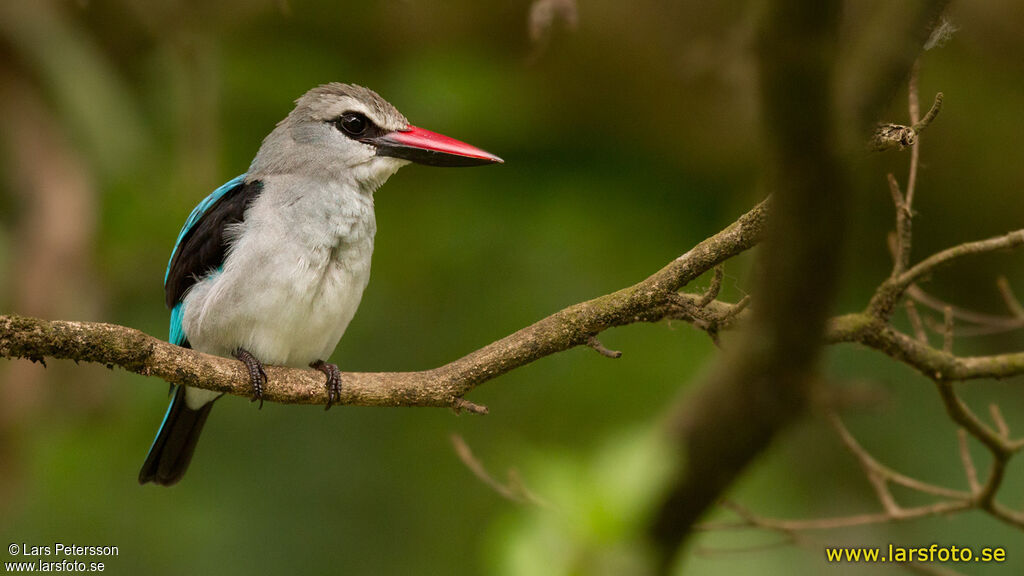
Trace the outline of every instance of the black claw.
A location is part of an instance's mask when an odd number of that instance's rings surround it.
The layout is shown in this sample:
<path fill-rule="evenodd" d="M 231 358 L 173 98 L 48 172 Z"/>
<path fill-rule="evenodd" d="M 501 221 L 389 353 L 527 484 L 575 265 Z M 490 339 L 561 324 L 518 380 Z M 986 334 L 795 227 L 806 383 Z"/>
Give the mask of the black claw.
<path fill-rule="evenodd" d="M 263 408 L 263 395 L 264 385 L 268 380 L 262 363 L 246 350 L 239 347 L 233 354 L 237 359 L 244 363 L 248 371 L 251 385 L 253 390 L 253 395 L 250 402 L 259 401 L 259 409 Z"/>
<path fill-rule="evenodd" d="M 310 364 L 310 367 L 318 370 L 324 373 L 327 377 L 326 383 L 328 399 L 325 410 L 329 410 L 334 403 L 340 401 L 342 385 L 341 373 L 337 365 L 325 362 L 320 359 Z"/>

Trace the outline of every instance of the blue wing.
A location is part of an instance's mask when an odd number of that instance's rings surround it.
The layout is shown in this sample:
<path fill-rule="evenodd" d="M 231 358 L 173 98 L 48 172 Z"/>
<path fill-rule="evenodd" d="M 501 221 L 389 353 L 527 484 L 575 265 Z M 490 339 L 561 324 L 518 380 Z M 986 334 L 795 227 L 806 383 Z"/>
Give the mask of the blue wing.
<path fill-rule="evenodd" d="M 168 262 L 164 282 L 166 286 L 174 258 L 181 246 L 182 242 L 200 219 L 207 211 L 212 206 L 226 194 L 236 187 L 243 183 L 246 174 L 242 174 L 230 180 L 218 188 L 205 198 L 193 209 L 182 228 L 177 238 L 171 257 Z"/>
<path fill-rule="evenodd" d="M 184 302 L 178 302 L 172 309 L 171 314 L 169 332 L 169 343 L 176 345 L 189 347 L 186 343 L 187 338 L 184 332 L 183 324 L 184 308 Z"/>
<path fill-rule="evenodd" d="M 222 267 L 227 249 L 226 229 L 231 225 L 242 221 L 247 208 L 263 187 L 259 181 L 244 182 L 247 175 L 243 174 L 229 181 L 215 190 L 194 208 L 179 234 L 165 273 L 165 302 L 171 309 L 171 317 L 169 341 L 175 345 L 189 346 L 182 324 L 184 313 L 183 298 L 188 289 L 205 276 Z"/>
<path fill-rule="evenodd" d="M 183 327 L 184 307 L 184 295 L 195 283 L 212 272 L 222 268 L 227 250 L 228 239 L 225 233 L 228 227 L 244 219 L 246 209 L 263 187 L 259 181 L 246 182 L 245 173 L 227 182 L 204 199 L 193 209 L 178 236 L 165 273 L 165 302 L 171 309 L 169 341 L 173 344 L 185 347 L 191 347 Z M 174 396 L 139 475 L 139 483 L 153 482 L 164 485 L 175 484 L 184 475 L 195 448 L 202 427 L 212 406 L 212 400 L 208 400 L 202 407 L 195 409 L 188 406 L 185 387 L 171 385 Z"/>

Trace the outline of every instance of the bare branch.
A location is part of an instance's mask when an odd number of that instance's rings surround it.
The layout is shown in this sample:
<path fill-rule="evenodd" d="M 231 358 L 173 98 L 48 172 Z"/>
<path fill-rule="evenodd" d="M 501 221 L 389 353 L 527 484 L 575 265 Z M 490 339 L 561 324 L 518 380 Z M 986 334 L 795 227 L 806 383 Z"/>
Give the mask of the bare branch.
<path fill-rule="evenodd" d="M 622 352 L 608 349 L 594 336 L 592 336 L 587 340 L 587 345 L 603 356 L 614 359 L 622 357 Z"/>
<path fill-rule="evenodd" d="M 905 300 L 905 306 L 908 318 L 910 322 L 916 338 L 920 342 L 925 345 L 929 345 L 928 337 L 921 319 L 913 300 L 909 298 Z"/>
<path fill-rule="evenodd" d="M 452 434 L 450 438 L 453 446 L 458 457 L 475 476 L 501 496 L 514 502 L 537 505 L 547 507 L 547 503 L 528 490 L 513 470 L 508 471 L 509 481 L 506 485 L 501 483 L 490 475 L 480 460 L 476 458 L 471 449 L 462 437 L 457 434 Z"/>
<path fill-rule="evenodd" d="M 899 517 L 892 517 L 886 512 L 814 519 L 801 519 L 797 520 L 770 518 L 755 516 L 756 522 L 747 521 L 739 523 L 709 523 L 700 526 L 704 530 L 719 530 L 760 528 L 790 532 L 798 532 L 836 529 L 911 520 L 960 512 L 971 509 L 971 504 L 966 501 L 942 501 L 929 505 L 904 509 Z"/>
<path fill-rule="evenodd" d="M 723 266 L 716 266 L 714 269 L 714 274 L 708 289 L 696 304 L 699 309 L 703 309 L 712 301 L 718 297 L 721 287 L 724 274 Z"/>
<path fill-rule="evenodd" d="M 917 59 L 911 69 L 908 84 L 908 108 L 911 125 L 911 129 L 916 137 L 927 124 L 923 124 L 919 121 L 920 115 L 920 110 L 918 88 L 918 80 L 920 69 L 920 58 Z M 915 193 L 918 171 L 920 148 L 920 140 L 915 137 L 911 150 L 911 158 L 908 173 L 906 201 L 907 211 L 911 209 Z M 933 119 L 941 107 L 942 94 L 938 93 L 935 100 Z"/>
<path fill-rule="evenodd" d="M 959 397 L 956 393 L 951 382 L 946 380 L 937 380 L 936 382 L 942 399 L 951 418 L 966 429 L 966 431 L 979 440 L 996 455 L 1002 455 L 1009 456 L 1015 450 L 998 434 L 980 420 Z"/>
<path fill-rule="evenodd" d="M 984 378 L 1004 378 L 1024 373 L 1024 352 L 1018 352 L 987 356 L 957 357 L 927 345 L 896 330 L 884 322 L 867 313 L 856 313 L 833 317 L 825 338 L 830 342 L 855 342 L 876 349 L 894 359 L 907 364 L 930 378 L 965 380 Z"/>
<path fill-rule="evenodd" d="M 1005 439 L 1010 440 L 1010 433 L 1009 428 L 1003 417 L 1000 409 L 998 405 L 992 402 L 989 406 L 991 416 L 1000 435 Z"/>
<path fill-rule="evenodd" d="M 831 415 L 830 420 L 844 444 L 857 458 L 866 474 L 881 477 L 886 480 L 916 491 L 947 498 L 964 500 L 970 498 L 971 494 L 961 491 L 953 490 L 923 482 L 900 473 L 880 463 L 860 445 L 837 416 Z M 903 512 L 896 507 L 897 514 Z M 888 512 L 893 512 L 886 507 Z"/>
<path fill-rule="evenodd" d="M 782 532 L 796 543 L 799 531 L 844 527 L 942 515 L 974 509 L 979 509 L 1008 524 L 1024 529 L 1024 512 L 1010 510 L 994 500 L 1003 482 L 1007 465 L 1013 455 L 1024 448 L 1024 439 L 1012 440 L 1007 426 L 997 405 L 989 407 L 997 430 L 984 424 L 956 394 L 952 381 L 989 375 L 997 377 L 1024 373 L 1024 353 L 962 359 L 953 355 L 954 321 L 960 311 L 949 305 L 936 306 L 943 312 L 942 350 L 931 347 L 914 304 L 915 283 L 941 266 L 964 256 L 1024 245 L 1024 230 L 977 242 L 966 243 L 935 254 L 914 266 L 909 266 L 910 256 L 912 207 L 919 163 L 918 133 L 933 121 L 941 108 L 942 94 L 938 94 L 930 111 L 921 120 L 917 91 L 918 67 L 915 63 L 910 75 L 908 105 L 912 127 L 888 126 L 899 145 L 913 146 L 906 194 L 901 193 L 895 177 L 888 175 L 889 186 L 897 214 L 896 232 L 889 237 L 893 258 L 893 273 L 876 291 L 865 313 L 834 317 L 825 334 L 830 342 L 860 342 L 914 367 L 934 381 L 950 417 L 958 426 L 959 453 L 971 491 L 966 493 L 935 486 L 901 475 L 882 465 L 860 446 L 836 416 L 831 421 L 847 448 L 856 456 L 885 513 L 813 520 L 779 520 L 762 518 L 737 506 L 729 506 L 745 520 L 740 526 L 765 528 Z M 946 498 L 933 504 L 902 510 L 890 490 L 890 482 L 899 483 L 912 489 Z M 1013 318 L 972 316 L 979 325 L 989 324 L 988 328 L 1020 323 L 1024 310 L 1002 278 L 998 287 Z M 911 292 L 905 307 L 917 340 L 896 331 L 888 322 L 895 305 L 906 292 Z M 987 479 L 981 482 L 969 449 L 969 436 L 975 437 L 990 451 L 992 460 Z"/>
<path fill-rule="evenodd" d="M 782 536 L 782 540 L 765 544 L 740 548 L 718 549 L 698 548 L 697 552 L 705 555 L 755 551 L 776 548 L 781 545 L 792 544 L 820 553 L 821 544 L 808 537 L 806 531 L 818 528 L 793 527 L 790 521 L 765 518 L 758 515 L 734 502 L 727 501 L 721 504 L 741 518 L 740 522 L 699 523 L 695 528 L 699 530 L 721 530 L 752 529 L 765 530 L 777 533 Z M 893 562 L 909 570 L 924 574 L 935 574 L 945 576 L 961 576 L 957 572 L 941 569 L 917 562 Z M 850 517 L 850 520 L 861 520 L 869 517 Z"/>
<path fill-rule="evenodd" d="M 834 427 L 849 450 L 855 454 L 886 513 L 894 517 L 899 515 L 901 511 L 888 487 L 887 470 L 883 469 L 856 441 L 841 422 L 837 416 L 832 415 L 830 419 Z"/>
<path fill-rule="evenodd" d="M 909 265 L 912 237 L 912 211 L 909 198 L 909 191 L 907 198 L 902 194 L 895 176 L 890 173 L 887 177 L 897 216 L 895 239 L 895 245 L 893 257 L 894 262 L 892 275 L 897 278 Z"/>
<path fill-rule="evenodd" d="M 952 305 L 928 293 L 916 284 L 908 287 L 905 293 L 909 298 L 935 311 L 944 312 L 947 307 L 951 308 L 954 318 L 988 329 L 987 333 L 1014 330 L 1024 327 L 1024 317 L 997 315 L 975 311 Z M 961 333 L 982 333 L 977 330 L 961 330 Z"/>
<path fill-rule="evenodd" d="M 1009 312 L 1016 318 L 1024 319 L 1024 305 L 1022 305 L 1013 292 L 1008 280 L 1004 275 L 997 278 L 997 287 Z"/>
<path fill-rule="evenodd" d="M 914 266 L 898 278 L 897 286 L 904 288 L 940 267 L 967 256 L 982 254 L 1014 248 L 1024 244 L 1024 229 L 1019 229 L 1004 235 L 978 241 L 961 244 L 935 254 Z"/>
<path fill-rule="evenodd" d="M 981 486 L 978 480 L 977 471 L 970 453 L 968 442 L 968 436 L 965 429 L 959 428 L 957 431 L 960 457 L 967 477 L 969 489 L 974 496 L 981 492 Z"/>
<path fill-rule="evenodd" d="M 673 310 L 678 290 L 697 277 L 756 244 L 763 233 L 768 204 L 766 199 L 725 229 L 702 242 L 637 285 L 569 307 L 442 367 L 418 372 L 342 373 L 344 385 L 338 404 L 370 406 L 418 406 L 449 407 L 476 412 L 460 399 L 479 385 L 540 358 L 580 345 L 586 345 L 591 337 L 611 327 L 662 320 Z M 13 315 L 0 315 L 0 357 L 33 359 L 57 358 L 119 366 L 134 373 L 158 377 L 170 383 L 192 386 L 245 397 L 251 395 L 248 377 L 241 363 L 172 345 L 128 327 L 88 322 L 52 321 Z M 326 404 L 327 396 L 322 373 L 315 370 L 267 366 L 268 382 L 264 391 L 265 401 L 295 404 Z M 725 313 L 729 305 L 708 306 L 709 313 Z"/>
<path fill-rule="evenodd" d="M 485 415 L 489 413 L 489 409 L 485 406 L 474 403 L 458 397 L 452 404 L 452 408 L 457 414 L 465 411 L 472 414 Z"/>
<path fill-rule="evenodd" d="M 887 280 L 880 286 L 869 305 L 871 313 L 882 318 L 888 318 L 899 297 L 914 283 L 939 268 L 964 257 L 1014 248 L 1024 244 L 1024 229 L 1019 229 L 1001 236 L 958 245 L 932 255 L 904 272 Z"/>
<path fill-rule="evenodd" d="M 918 122 L 915 121 L 912 113 L 911 117 L 911 121 L 914 122 L 913 129 L 919 134 L 929 125 L 933 122 L 941 110 L 943 102 L 944 94 L 940 92 L 935 95 L 933 104 L 923 119 Z"/>
<path fill-rule="evenodd" d="M 718 326 L 728 327 L 733 319 L 737 318 L 744 312 L 751 302 L 751 296 L 746 295 L 717 318 Z"/>
<path fill-rule="evenodd" d="M 745 528 L 756 528 L 781 531 L 797 542 L 801 531 L 826 530 L 952 514 L 974 509 L 983 509 L 1002 522 L 1024 529 L 1024 513 L 1008 509 L 993 500 L 1001 484 L 1007 462 L 1015 445 L 1010 443 L 992 449 L 995 458 L 989 478 L 984 484 L 979 482 L 976 469 L 969 452 L 967 440 L 969 433 L 979 438 L 978 422 L 953 393 L 951 388 L 942 389 L 943 398 L 952 400 L 951 414 L 958 423 L 968 422 L 970 427 L 958 429 L 959 451 L 971 492 L 962 492 L 931 485 L 900 474 L 881 464 L 856 441 L 837 416 L 831 415 L 830 420 L 844 444 L 857 458 L 884 508 L 884 512 L 849 516 L 806 520 L 784 520 L 760 517 L 734 503 L 727 503 L 726 507 L 736 512 L 744 521 L 740 523 L 701 524 L 701 529 L 714 530 Z M 913 490 L 946 498 L 931 504 L 908 509 L 899 507 L 888 488 L 887 482 L 898 483 Z M 1001 422 L 1001 415 L 995 419 Z M 942 387 L 944 383 L 936 382 Z"/>
<path fill-rule="evenodd" d="M 943 352 L 947 354 L 952 354 L 954 338 L 954 321 L 952 307 L 948 306 L 944 309 L 943 342 Z"/>

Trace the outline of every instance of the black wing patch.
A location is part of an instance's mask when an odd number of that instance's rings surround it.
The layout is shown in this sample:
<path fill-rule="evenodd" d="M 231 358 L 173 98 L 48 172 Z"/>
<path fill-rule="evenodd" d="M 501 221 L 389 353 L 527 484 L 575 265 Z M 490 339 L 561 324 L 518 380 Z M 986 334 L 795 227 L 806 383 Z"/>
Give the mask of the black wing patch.
<path fill-rule="evenodd" d="M 168 269 L 165 285 L 165 303 L 171 309 L 182 299 L 185 292 L 207 274 L 223 265 L 227 244 L 225 233 L 227 226 L 243 221 L 245 211 L 262 190 L 262 181 L 254 181 L 238 185 L 228 191 L 203 213 L 199 219 L 186 233 L 177 245 Z"/>

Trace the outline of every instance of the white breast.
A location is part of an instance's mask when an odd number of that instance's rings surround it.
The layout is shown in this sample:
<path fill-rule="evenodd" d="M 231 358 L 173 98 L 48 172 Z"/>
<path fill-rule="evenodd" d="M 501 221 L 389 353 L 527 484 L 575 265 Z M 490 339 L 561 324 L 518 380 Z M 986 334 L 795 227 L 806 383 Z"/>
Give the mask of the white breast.
<path fill-rule="evenodd" d="M 303 367 L 316 360 L 328 359 L 355 313 L 369 279 L 375 224 L 372 197 L 340 184 L 313 183 L 293 177 L 272 177 L 264 181 L 264 190 L 246 213 L 245 221 L 234 233 L 235 239 L 222 270 L 199 282 L 185 298 L 184 329 L 194 349 L 220 355 L 230 355 L 236 348 L 243 347 L 264 363 Z"/>

